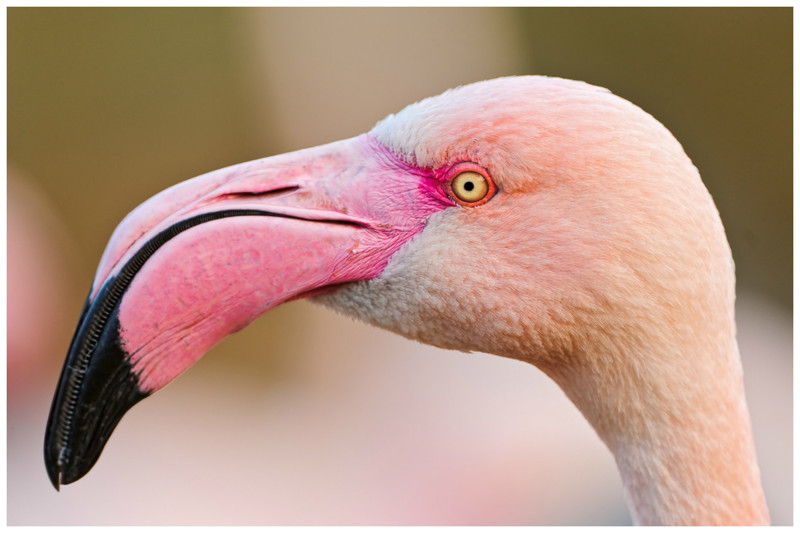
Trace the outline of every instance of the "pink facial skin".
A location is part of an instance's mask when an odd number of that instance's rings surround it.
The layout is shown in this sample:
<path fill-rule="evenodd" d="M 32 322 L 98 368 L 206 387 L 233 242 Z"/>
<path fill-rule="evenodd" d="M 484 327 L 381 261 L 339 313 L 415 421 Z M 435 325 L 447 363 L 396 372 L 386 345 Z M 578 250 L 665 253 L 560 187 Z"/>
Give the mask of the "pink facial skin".
<path fill-rule="evenodd" d="M 137 208 L 118 226 L 100 262 L 93 290 L 93 297 L 107 278 L 116 273 L 144 242 L 172 224 L 199 214 L 234 209 L 253 209 L 285 216 L 238 216 L 202 223 L 177 235 L 159 248 L 137 273 L 119 304 L 120 339 L 137 375 L 141 391 L 154 392 L 179 375 L 224 337 L 244 327 L 261 314 L 283 302 L 342 283 L 370 279 L 380 275 L 393 253 L 422 230 L 431 214 L 456 204 L 447 196 L 446 170 L 428 171 L 405 165 L 368 135 L 361 136 L 320 147 L 236 165 L 189 180 L 160 193 Z"/>

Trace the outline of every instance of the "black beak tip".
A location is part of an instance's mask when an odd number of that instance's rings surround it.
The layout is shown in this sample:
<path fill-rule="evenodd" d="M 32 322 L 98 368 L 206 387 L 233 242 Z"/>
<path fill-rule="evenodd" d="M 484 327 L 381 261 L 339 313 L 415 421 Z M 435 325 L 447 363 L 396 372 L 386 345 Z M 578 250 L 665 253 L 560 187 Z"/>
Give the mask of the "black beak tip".
<path fill-rule="evenodd" d="M 46 455 L 45 460 L 46 467 L 47 473 L 51 483 L 57 491 L 60 491 L 61 480 L 60 482 L 61 474 L 60 469 L 57 464 L 53 463 Z"/>
<path fill-rule="evenodd" d="M 118 309 L 114 309 L 96 341 L 90 345 L 85 340 L 91 337 L 85 324 L 95 316 L 94 307 L 84 312 L 63 368 L 51 409 L 45 435 L 44 456 L 48 477 L 56 490 L 83 477 L 95 464 L 111 434 L 122 417 L 132 406 L 149 394 L 139 389 L 138 378 L 130 362 L 130 355 L 120 346 Z"/>
<path fill-rule="evenodd" d="M 96 455 L 90 453 L 88 456 L 79 454 L 71 456 L 67 460 L 67 464 L 63 465 L 59 464 L 58 458 L 58 451 L 54 450 L 55 454 L 46 448 L 45 451 L 45 462 L 47 474 L 50 481 L 54 488 L 59 492 L 62 485 L 66 485 L 74 482 L 86 475 L 93 466 L 99 455 L 99 450 Z"/>

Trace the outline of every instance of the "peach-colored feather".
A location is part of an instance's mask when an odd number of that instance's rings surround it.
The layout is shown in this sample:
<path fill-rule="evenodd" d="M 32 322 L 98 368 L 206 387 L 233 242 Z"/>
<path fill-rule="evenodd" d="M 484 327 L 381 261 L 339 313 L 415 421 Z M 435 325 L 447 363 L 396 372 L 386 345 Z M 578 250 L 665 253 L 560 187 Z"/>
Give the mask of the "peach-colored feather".
<path fill-rule="evenodd" d="M 471 160 L 487 168 L 499 188 L 496 197 L 479 209 L 448 209 L 432 215 L 425 230 L 393 256 L 383 274 L 316 299 L 323 304 L 414 339 L 446 348 L 492 353 L 531 362 L 553 378 L 580 409 L 615 455 L 635 521 L 642 524 L 765 524 L 769 519 L 761 486 L 743 388 L 734 319 L 734 272 L 731 254 L 717 210 L 698 173 L 674 137 L 656 119 L 608 91 L 582 83 L 543 77 L 514 77 L 473 84 L 412 105 L 378 124 L 371 135 L 408 163 L 432 169 L 460 160 Z"/>

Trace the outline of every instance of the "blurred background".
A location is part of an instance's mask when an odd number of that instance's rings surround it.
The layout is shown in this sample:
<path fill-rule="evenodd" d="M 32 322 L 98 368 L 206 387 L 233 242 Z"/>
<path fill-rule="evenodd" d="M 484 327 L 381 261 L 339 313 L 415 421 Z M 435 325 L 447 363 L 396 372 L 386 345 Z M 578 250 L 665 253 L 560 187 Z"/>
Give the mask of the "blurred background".
<path fill-rule="evenodd" d="M 447 352 L 408 341 L 302 302 L 282 306 L 215 348 L 181 378 L 128 413 L 90 475 L 56 493 L 46 477 L 41 451 L 46 417 L 68 343 L 102 251 L 115 225 L 137 204 L 173 183 L 231 164 L 349 137 L 369 130 L 382 117 L 414 101 L 464 83 L 510 74 L 543 74 L 578 79 L 606 87 L 650 112 L 674 133 L 698 167 L 722 214 L 737 265 L 739 341 L 763 478 L 774 524 L 792 523 L 792 14 L 791 8 L 634 9 L 584 8 L 325 8 L 11 8 L 7 10 L 8 104 L 8 426 L 7 516 L 9 525 L 337 524 L 341 525 L 630 524 L 613 458 L 565 396 L 533 366 L 488 355 Z"/>

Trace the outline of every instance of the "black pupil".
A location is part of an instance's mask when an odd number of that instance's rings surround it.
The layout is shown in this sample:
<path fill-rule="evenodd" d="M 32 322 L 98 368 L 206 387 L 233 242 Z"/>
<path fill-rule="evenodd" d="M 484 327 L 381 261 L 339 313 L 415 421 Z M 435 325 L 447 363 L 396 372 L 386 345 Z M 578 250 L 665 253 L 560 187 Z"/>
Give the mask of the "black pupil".
<path fill-rule="evenodd" d="M 475 184 L 471 181 L 468 181 L 463 184 L 464 189 L 469 192 L 473 190 L 475 188 Z"/>

